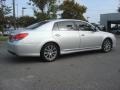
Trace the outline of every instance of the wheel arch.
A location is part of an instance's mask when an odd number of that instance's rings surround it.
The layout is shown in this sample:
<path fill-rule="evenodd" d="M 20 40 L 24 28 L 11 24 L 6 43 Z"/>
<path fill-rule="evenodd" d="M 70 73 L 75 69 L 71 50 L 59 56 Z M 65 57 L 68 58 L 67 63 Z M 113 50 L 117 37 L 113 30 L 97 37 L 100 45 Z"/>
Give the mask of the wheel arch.
<path fill-rule="evenodd" d="M 44 42 L 46 43 L 42 44 L 40 51 L 40 54 L 42 49 L 46 44 L 52 43 L 56 45 L 58 49 L 59 55 L 60 53 L 60 49 L 61 51 L 60 46 L 57 42 L 53 41 L 47 41 L 49 42 Z"/>
<path fill-rule="evenodd" d="M 105 37 L 102 43 L 102 47 L 104 42 L 104 41 L 108 39 L 111 41 L 112 45 L 113 48 L 113 42 L 112 38 L 108 37 Z"/>

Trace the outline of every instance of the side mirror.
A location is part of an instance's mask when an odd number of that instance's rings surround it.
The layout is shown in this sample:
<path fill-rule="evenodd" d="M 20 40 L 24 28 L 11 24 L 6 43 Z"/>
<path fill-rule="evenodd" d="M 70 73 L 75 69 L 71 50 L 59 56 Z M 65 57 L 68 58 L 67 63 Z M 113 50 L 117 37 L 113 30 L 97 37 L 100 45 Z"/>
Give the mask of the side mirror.
<path fill-rule="evenodd" d="M 96 28 L 91 28 L 91 30 L 89 31 L 96 32 L 97 31 Z"/>
<path fill-rule="evenodd" d="M 96 32 L 98 28 L 96 26 L 94 30 Z"/>
<path fill-rule="evenodd" d="M 94 32 L 98 31 L 98 27 L 94 27 L 93 32 Z"/>

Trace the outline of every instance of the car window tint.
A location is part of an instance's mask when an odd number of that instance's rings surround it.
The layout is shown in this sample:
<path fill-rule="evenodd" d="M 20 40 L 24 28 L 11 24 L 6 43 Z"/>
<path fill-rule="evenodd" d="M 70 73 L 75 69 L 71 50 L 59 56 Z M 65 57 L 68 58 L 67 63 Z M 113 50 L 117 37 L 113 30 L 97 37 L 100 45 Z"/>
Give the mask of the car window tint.
<path fill-rule="evenodd" d="M 55 23 L 53 27 L 53 31 L 59 30 L 58 29 L 58 23 Z"/>
<path fill-rule="evenodd" d="M 58 26 L 60 31 L 71 31 L 75 30 L 75 26 L 73 22 L 68 21 L 64 21 L 62 22 L 58 22 Z"/>
<path fill-rule="evenodd" d="M 84 22 L 76 22 L 77 29 L 83 31 L 93 31 L 93 27 L 89 24 Z"/>
<path fill-rule="evenodd" d="M 25 28 L 28 29 L 34 29 L 38 28 L 38 27 L 43 25 L 49 22 L 50 21 L 41 21 L 43 22 L 39 22 L 31 25 Z"/>

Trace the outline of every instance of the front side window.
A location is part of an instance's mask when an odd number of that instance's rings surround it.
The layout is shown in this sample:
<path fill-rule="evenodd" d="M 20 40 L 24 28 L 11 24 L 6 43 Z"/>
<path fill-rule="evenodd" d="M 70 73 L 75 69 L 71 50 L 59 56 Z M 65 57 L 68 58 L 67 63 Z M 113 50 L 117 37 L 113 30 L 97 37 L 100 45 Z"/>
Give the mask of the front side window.
<path fill-rule="evenodd" d="M 58 27 L 60 31 L 71 31 L 75 30 L 75 26 L 73 22 L 69 21 L 61 21 L 63 22 L 58 22 Z"/>
<path fill-rule="evenodd" d="M 76 22 L 77 29 L 83 31 L 93 31 L 94 30 L 93 26 L 87 23 L 83 22 Z"/>

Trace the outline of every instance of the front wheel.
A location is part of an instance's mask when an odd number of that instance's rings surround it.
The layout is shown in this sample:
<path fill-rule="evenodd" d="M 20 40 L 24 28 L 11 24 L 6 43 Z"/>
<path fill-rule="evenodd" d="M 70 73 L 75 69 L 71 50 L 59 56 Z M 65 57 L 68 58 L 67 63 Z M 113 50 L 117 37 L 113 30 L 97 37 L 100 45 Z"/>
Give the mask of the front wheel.
<path fill-rule="evenodd" d="M 110 39 L 105 39 L 107 40 L 104 40 L 102 47 L 102 51 L 106 53 L 111 51 L 112 49 L 112 43 Z"/>
<path fill-rule="evenodd" d="M 41 55 L 42 59 L 48 62 L 52 62 L 53 61 L 57 58 L 58 54 L 58 48 L 56 44 L 52 43 L 47 43 L 49 44 L 45 44 L 42 49 L 41 51 Z"/>

